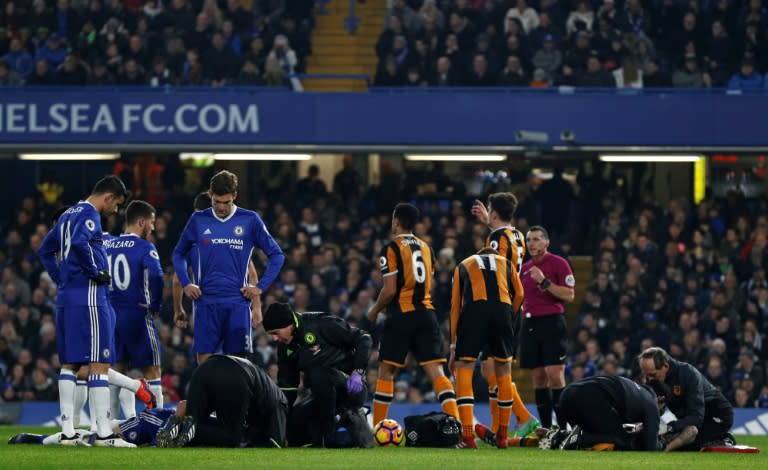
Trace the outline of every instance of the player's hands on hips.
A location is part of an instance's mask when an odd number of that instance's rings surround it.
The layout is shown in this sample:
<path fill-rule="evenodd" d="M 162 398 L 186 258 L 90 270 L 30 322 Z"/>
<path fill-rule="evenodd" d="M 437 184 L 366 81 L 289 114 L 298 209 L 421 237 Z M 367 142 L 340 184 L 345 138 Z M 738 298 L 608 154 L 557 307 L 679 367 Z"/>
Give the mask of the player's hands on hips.
<path fill-rule="evenodd" d="M 489 224 L 489 215 L 487 209 L 483 203 L 479 200 L 475 199 L 471 209 L 471 213 L 477 217 L 479 221 L 485 224 Z"/>
<path fill-rule="evenodd" d="M 241 288 L 240 290 L 243 296 L 248 299 L 252 301 L 256 299 L 259 299 L 262 292 L 262 290 L 256 286 L 250 285 Z"/>
<path fill-rule="evenodd" d="M 544 280 L 545 276 L 541 270 L 541 269 L 535 266 L 533 266 L 524 273 L 527 274 L 538 284 Z"/>
<path fill-rule="evenodd" d="M 263 316 L 262 315 L 262 308 L 261 304 L 260 297 L 257 296 L 256 298 L 252 300 L 251 309 L 252 318 L 251 316 L 252 324 L 252 328 L 255 328 L 262 323 Z"/>
<path fill-rule="evenodd" d="M 175 310 L 174 317 L 174 321 L 177 327 L 182 328 L 186 328 L 188 324 L 187 314 L 183 308 Z"/>
<path fill-rule="evenodd" d="M 362 392 L 364 388 L 363 377 L 361 372 L 354 370 L 347 379 L 346 386 L 347 391 L 351 394 L 358 394 Z"/>
<path fill-rule="evenodd" d="M 196 300 L 200 298 L 202 294 L 201 289 L 196 285 L 191 283 L 186 285 L 183 289 L 185 295 L 192 300 Z"/>

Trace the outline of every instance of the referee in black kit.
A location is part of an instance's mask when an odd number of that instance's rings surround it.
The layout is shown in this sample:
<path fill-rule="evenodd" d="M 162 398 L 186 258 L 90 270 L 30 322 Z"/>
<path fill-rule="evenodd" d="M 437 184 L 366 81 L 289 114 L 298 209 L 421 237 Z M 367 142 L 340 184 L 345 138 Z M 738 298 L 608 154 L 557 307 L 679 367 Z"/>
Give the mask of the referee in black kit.
<path fill-rule="evenodd" d="M 237 447 L 243 445 L 257 447 L 281 447 L 285 445 L 288 408 L 286 397 L 264 370 L 243 358 L 225 355 L 213 355 L 194 371 L 189 386 L 186 417 L 180 419 L 174 415 L 157 435 L 158 447 L 183 447 L 187 445 L 205 447 Z M 217 414 L 215 419 L 208 418 L 213 411 Z"/>
<path fill-rule="evenodd" d="M 559 399 L 565 385 L 564 368 L 566 357 L 566 346 L 567 330 L 565 318 L 565 302 L 573 302 L 575 280 L 569 264 L 564 258 L 548 252 L 549 236 L 545 228 L 533 225 L 526 234 L 527 249 L 531 259 L 523 264 L 520 277 L 525 295 L 523 305 L 523 324 L 520 337 L 521 351 L 521 368 L 531 369 L 539 418 L 543 427 L 550 428 L 552 424 L 552 411 L 558 412 Z"/>

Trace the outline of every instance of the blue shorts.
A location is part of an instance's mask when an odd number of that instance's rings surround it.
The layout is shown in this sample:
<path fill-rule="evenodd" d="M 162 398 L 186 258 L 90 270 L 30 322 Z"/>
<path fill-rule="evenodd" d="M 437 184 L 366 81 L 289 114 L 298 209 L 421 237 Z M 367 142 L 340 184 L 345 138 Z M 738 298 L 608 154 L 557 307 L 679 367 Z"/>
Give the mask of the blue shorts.
<path fill-rule="evenodd" d="M 251 323 L 251 315 L 250 304 L 245 303 L 229 304 L 204 304 L 196 301 L 194 308 L 194 336 L 193 353 L 215 353 L 220 349 L 225 354 L 240 354 L 252 352 Z"/>
<path fill-rule="evenodd" d="M 57 307 L 57 347 L 61 364 L 113 363 L 115 316 L 110 305 L 80 306 L 65 306 Z"/>
<path fill-rule="evenodd" d="M 138 416 L 129 419 L 120 424 L 119 427 L 125 441 L 138 445 L 156 445 L 156 437 L 158 432 L 165 424 L 172 414 L 176 414 L 174 409 L 157 408 L 155 409 L 142 411 Z"/>
<path fill-rule="evenodd" d="M 159 335 L 153 319 L 146 309 L 138 307 L 127 307 L 118 305 L 114 306 L 116 315 L 115 342 L 115 362 L 126 362 L 132 367 L 160 366 L 161 358 Z"/>

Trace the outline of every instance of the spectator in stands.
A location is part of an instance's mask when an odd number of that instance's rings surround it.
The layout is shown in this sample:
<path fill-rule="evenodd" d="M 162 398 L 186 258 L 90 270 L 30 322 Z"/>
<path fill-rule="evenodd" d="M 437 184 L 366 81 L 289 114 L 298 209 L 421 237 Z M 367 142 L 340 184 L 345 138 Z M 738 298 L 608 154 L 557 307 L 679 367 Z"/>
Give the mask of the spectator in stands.
<path fill-rule="evenodd" d="M 286 87 L 288 86 L 286 77 L 280 63 L 276 58 L 270 57 L 265 61 L 265 72 L 263 77 L 264 81 L 267 86 L 273 86 Z"/>
<path fill-rule="evenodd" d="M 260 86 L 265 84 L 263 73 L 250 58 L 246 58 L 241 69 L 234 81 L 237 85 L 256 86 Z"/>
<path fill-rule="evenodd" d="M 499 74 L 497 80 L 497 84 L 503 86 L 523 87 L 529 85 L 530 79 L 521 65 L 519 58 L 515 55 L 511 55 L 507 57 L 506 65 Z"/>
<path fill-rule="evenodd" d="M 189 85 L 198 86 L 203 84 L 203 67 L 199 60 L 199 55 L 197 49 L 188 49 L 186 55 L 186 60 L 182 66 L 181 85 Z M 281 74 L 281 82 L 282 80 L 282 72 Z"/>
<path fill-rule="evenodd" d="M 143 67 L 134 59 L 130 58 L 125 60 L 122 72 L 117 76 L 117 85 L 138 86 L 146 84 L 146 75 Z"/>
<path fill-rule="evenodd" d="M 496 80 L 488 69 L 488 62 L 485 56 L 481 54 L 476 54 L 473 59 L 472 71 L 467 78 L 465 83 L 467 86 L 480 87 L 492 86 L 496 84 Z"/>
<path fill-rule="evenodd" d="M 48 67 L 48 62 L 44 59 L 38 59 L 35 64 L 35 68 L 32 74 L 27 78 L 26 83 L 28 85 L 39 85 L 46 86 L 55 84 L 55 80 Z"/>
<path fill-rule="evenodd" d="M 222 86 L 226 84 L 234 77 L 238 60 L 233 51 L 225 43 L 223 34 L 219 31 L 212 34 L 211 45 L 203 55 L 202 65 L 204 78 L 215 86 Z M 296 62 L 295 54 L 291 50 L 287 48 L 287 42 L 282 40 L 279 44 L 276 37 L 274 51 L 279 51 L 274 54 L 281 62 L 281 66 L 285 67 L 288 66 L 291 74 Z"/>
<path fill-rule="evenodd" d="M 81 86 L 86 85 L 89 75 L 89 70 L 75 54 L 69 54 L 64 61 L 57 69 L 56 74 L 56 83 L 62 85 L 74 85 Z"/>
<path fill-rule="evenodd" d="M 4 59 L 0 59 L 0 86 L 21 86 L 23 83 L 21 78 L 19 74 L 10 69 L 9 64 Z"/>
<path fill-rule="evenodd" d="M 557 49 L 554 36 L 550 34 L 543 37 L 543 47 L 535 53 L 532 60 L 533 66 L 546 72 L 547 76 L 547 80 L 551 81 L 559 70 L 562 64 L 562 53 Z"/>
<path fill-rule="evenodd" d="M 577 84 L 580 86 L 593 87 L 615 87 L 616 85 L 613 75 L 609 72 L 603 69 L 599 56 L 593 55 L 587 59 L 587 65 L 586 69 L 577 79 Z"/>
<path fill-rule="evenodd" d="M 672 87 L 672 81 L 668 74 L 660 69 L 658 62 L 654 59 L 650 59 L 646 61 L 642 76 L 643 76 L 643 84 L 645 88 L 667 88 Z"/>
<path fill-rule="evenodd" d="M 569 36 L 579 31 L 592 31 L 592 27 L 594 22 L 595 17 L 594 12 L 589 2 L 585 0 L 580 0 L 577 4 L 576 9 L 570 13 L 566 21 L 566 32 Z"/>
<path fill-rule="evenodd" d="M 730 69 L 730 56 L 732 52 L 732 44 L 727 32 L 723 26 L 722 21 L 715 19 L 711 25 L 711 36 L 705 41 L 704 58 L 714 86 L 724 86 L 728 80 Z"/>
<path fill-rule="evenodd" d="M 733 396 L 733 392 L 732 383 L 728 376 L 722 363 L 722 358 L 717 355 L 710 356 L 706 370 L 704 371 L 704 375 L 710 383 L 716 387 L 727 398 Z"/>
<path fill-rule="evenodd" d="M 449 21 L 447 33 L 455 35 L 458 43 L 458 47 L 464 50 L 471 48 L 475 41 L 476 31 L 471 22 L 461 12 L 454 11 L 449 16 Z"/>
<path fill-rule="evenodd" d="M 702 71 L 699 66 L 698 60 L 695 54 L 691 53 L 686 54 L 684 64 L 682 68 L 678 68 L 673 74 L 672 79 L 673 86 L 677 88 L 698 88 L 711 86 L 711 80 L 708 74 Z"/>
<path fill-rule="evenodd" d="M 108 86 L 113 85 L 117 82 L 115 78 L 108 69 L 104 61 L 99 59 L 94 62 L 91 70 L 91 74 L 89 75 L 87 84 L 90 86 Z"/>
<path fill-rule="evenodd" d="M 38 61 L 42 59 L 46 60 L 49 66 L 53 69 L 57 68 L 65 59 L 67 55 L 67 51 L 64 42 L 64 37 L 56 33 L 49 35 L 44 46 L 38 49 L 34 59 Z"/>
<path fill-rule="evenodd" d="M 442 11 L 436 6 L 436 0 L 424 0 L 424 1 L 419 11 L 419 15 L 421 18 L 421 27 L 423 29 L 427 21 L 432 21 L 437 30 L 442 31 L 445 27 L 445 17 Z M 491 1 L 484 4 L 488 4 L 495 5 L 495 3 Z"/>
<path fill-rule="evenodd" d="M 728 82 L 728 90 L 759 90 L 763 88 L 763 78 L 755 69 L 753 59 L 744 59 L 741 63 L 739 72 L 733 75 Z"/>
<path fill-rule="evenodd" d="M 165 57 L 161 56 L 156 56 L 152 61 L 152 67 L 147 79 L 148 84 L 152 87 L 170 86 L 175 84 L 175 77 L 171 72 L 167 65 Z"/>
<path fill-rule="evenodd" d="M 518 19 L 522 27 L 524 34 L 528 35 L 530 33 L 539 26 L 539 16 L 536 10 L 532 8 L 528 5 L 527 0 L 516 0 L 515 6 L 509 9 L 506 14 L 505 29 L 505 33 L 509 33 L 507 27 L 511 18 Z"/>
<path fill-rule="evenodd" d="M 450 87 L 457 86 L 459 82 L 456 77 L 450 59 L 446 56 L 440 56 L 437 60 L 435 73 L 430 84 L 433 86 L 439 86 Z"/>
<path fill-rule="evenodd" d="M 17 37 L 13 37 L 10 41 L 9 52 L 1 58 L 3 59 L 9 67 L 10 72 L 14 72 L 22 79 L 26 79 L 31 73 L 34 67 L 34 61 L 32 57 L 25 48 L 21 40 Z M 14 5 L 10 1 L 8 5 Z"/>
<path fill-rule="evenodd" d="M 295 51 L 291 48 L 286 36 L 282 35 L 277 35 L 274 40 L 272 49 L 268 55 L 268 58 L 276 59 L 282 68 L 284 76 L 289 76 L 294 74 L 297 63 L 297 57 Z"/>
<path fill-rule="evenodd" d="M 410 33 L 416 33 L 421 27 L 421 17 L 408 6 L 404 0 L 393 0 L 392 5 L 385 18 L 385 25 L 391 25 L 389 19 L 393 16 L 397 16 L 404 28 Z"/>

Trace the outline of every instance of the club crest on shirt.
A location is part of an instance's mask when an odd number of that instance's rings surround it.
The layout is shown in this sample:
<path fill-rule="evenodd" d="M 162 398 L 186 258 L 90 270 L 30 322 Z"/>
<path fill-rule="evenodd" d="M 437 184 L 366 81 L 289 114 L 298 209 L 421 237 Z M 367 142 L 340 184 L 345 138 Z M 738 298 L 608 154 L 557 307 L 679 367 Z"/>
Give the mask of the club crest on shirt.
<path fill-rule="evenodd" d="M 151 257 L 155 259 L 159 259 L 159 255 L 157 251 L 155 250 L 151 250 L 149 254 L 150 254 Z"/>
<path fill-rule="evenodd" d="M 95 223 L 93 220 L 89 219 L 88 218 L 85 222 L 85 224 L 89 231 L 91 231 L 95 230 Z"/>
<path fill-rule="evenodd" d="M 235 226 L 233 231 L 235 235 L 240 236 L 244 233 L 244 230 L 242 226 L 238 225 L 236 226 Z"/>
<path fill-rule="evenodd" d="M 566 286 L 570 287 L 574 287 L 575 285 L 575 279 L 573 275 L 571 274 L 570 274 L 566 276 L 565 281 Z"/>
<path fill-rule="evenodd" d="M 316 340 L 316 338 L 314 334 L 310 332 L 309 332 L 304 335 L 304 339 L 305 343 L 309 344 L 313 344 Z"/>
<path fill-rule="evenodd" d="M 677 396 L 681 396 L 682 394 L 682 390 L 680 385 L 673 385 L 672 390 L 673 395 Z"/>
<path fill-rule="evenodd" d="M 111 353 L 110 354 L 110 350 L 107 348 L 105 348 L 102 353 L 103 357 L 105 358 L 109 358 Z"/>

